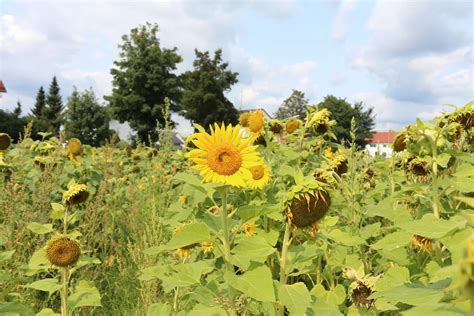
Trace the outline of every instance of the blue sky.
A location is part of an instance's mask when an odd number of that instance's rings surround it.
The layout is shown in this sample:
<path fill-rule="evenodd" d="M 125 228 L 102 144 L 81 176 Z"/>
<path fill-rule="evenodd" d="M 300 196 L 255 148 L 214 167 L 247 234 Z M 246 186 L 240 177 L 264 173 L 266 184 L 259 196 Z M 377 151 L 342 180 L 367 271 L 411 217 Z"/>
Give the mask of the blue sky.
<path fill-rule="evenodd" d="M 346 98 L 351 102 L 361 101 L 375 109 L 378 130 L 397 129 L 414 121 L 417 116 L 427 120 L 447 108 L 446 103 L 462 105 L 474 99 L 473 68 L 473 5 L 471 1 L 282 1 L 251 0 L 247 1 L 98 1 L 4 1 L 0 1 L 0 76 L 9 90 L 0 100 L 0 108 L 11 110 L 19 99 L 27 112 L 31 108 L 39 86 L 48 86 L 53 75 L 57 75 L 65 101 L 75 84 L 80 89 L 92 87 L 100 100 L 111 91 L 110 67 L 117 56 L 120 37 L 132 28 L 149 21 L 159 23 L 162 47 L 176 47 L 185 60 L 179 67 L 180 72 L 190 69 L 194 55 L 194 48 L 212 51 L 221 47 L 232 70 L 239 72 L 239 82 L 227 96 L 238 109 L 263 108 L 272 114 L 293 89 L 303 90 L 311 103 L 317 103 L 329 94 Z M 183 119 L 179 119 L 179 131 L 184 134 L 190 133 L 190 126 Z"/>

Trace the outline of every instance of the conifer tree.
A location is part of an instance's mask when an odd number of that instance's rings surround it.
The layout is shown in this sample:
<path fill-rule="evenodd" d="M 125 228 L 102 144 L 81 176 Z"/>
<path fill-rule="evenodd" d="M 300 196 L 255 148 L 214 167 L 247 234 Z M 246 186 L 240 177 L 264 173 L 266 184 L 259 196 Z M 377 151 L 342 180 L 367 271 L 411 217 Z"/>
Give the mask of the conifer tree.
<path fill-rule="evenodd" d="M 63 113 L 64 107 L 60 93 L 60 89 L 56 77 L 54 76 L 49 88 L 48 94 L 46 100 L 46 106 L 43 113 L 45 118 L 48 122 L 49 126 L 49 131 L 56 135 L 59 132 L 60 128 L 63 123 Z"/>
<path fill-rule="evenodd" d="M 44 113 L 43 112 L 46 106 L 46 99 L 45 92 L 42 86 L 41 86 L 38 91 L 35 104 L 32 110 L 31 111 L 34 116 L 38 118 L 43 117 Z"/>
<path fill-rule="evenodd" d="M 235 124 L 238 119 L 238 112 L 232 103 L 225 97 L 225 92 L 230 90 L 231 86 L 238 82 L 237 77 L 239 74 L 228 69 L 228 63 L 223 62 L 222 57 L 222 50 L 220 49 L 215 51 L 212 59 L 208 51 L 202 52 L 195 50 L 196 58 L 193 63 L 193 70 L 183 74 L 182 78 L 184 91 L 183 94 L 182 105 L 184 109 L 184 117 L 207 128 L 211 124 L 215 122 L 219 123 L 223 122 L 227 124 L 231 123 Z"/>

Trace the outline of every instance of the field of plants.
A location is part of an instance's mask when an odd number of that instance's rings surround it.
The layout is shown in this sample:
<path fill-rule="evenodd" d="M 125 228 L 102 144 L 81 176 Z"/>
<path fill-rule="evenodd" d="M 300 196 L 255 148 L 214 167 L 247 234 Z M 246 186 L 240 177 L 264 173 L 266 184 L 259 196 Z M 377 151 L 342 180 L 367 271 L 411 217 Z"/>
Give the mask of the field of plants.
<path fill-rule="evenodd" d="M 14 144 L 6 133 L 0 134 L 0 315 L 368 315 L 465 315 L 474 312 L 474 112 L 472 102 L 428 122 L 419 120 L 400 131 L 393 144 L 393 157 L 369 157 L 353 143 L 338 145 L 332 131 L 335 124 L 329 111 L 309 106 L 305 120 L 267 121 L 260 111 L 243 113 L 237 126 L 215 124 L 206 129 L 196 125 L 198 132 L 188 138 L 183 148 L 174 150 L 171 141 L 172 130 L 163 129 L 158 148 L 138 144 L 134 149 L 122 141 L 111 140 L 106 146 L 95 148 L 83 144 L 78 140 L 45 134 L 42 141 L 30 139 L 31 126 L 27 127 L 19 142 Z"/>

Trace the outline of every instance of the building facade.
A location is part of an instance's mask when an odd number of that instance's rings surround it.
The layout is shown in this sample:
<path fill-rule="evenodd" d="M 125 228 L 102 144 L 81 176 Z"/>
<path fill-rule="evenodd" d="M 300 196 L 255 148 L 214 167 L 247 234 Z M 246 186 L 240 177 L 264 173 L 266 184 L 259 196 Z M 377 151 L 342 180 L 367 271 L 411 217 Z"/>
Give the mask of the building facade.
<path fill-rule="evenodd" d="M 365 149 L 366 153 L 372 156 L 380 155 L 388 157 L 392 156 L 392 145 L 396 132 L 388 131 L 390 132 L 375 132 L 369 140 L 369 143 L 367 144 Z"/>

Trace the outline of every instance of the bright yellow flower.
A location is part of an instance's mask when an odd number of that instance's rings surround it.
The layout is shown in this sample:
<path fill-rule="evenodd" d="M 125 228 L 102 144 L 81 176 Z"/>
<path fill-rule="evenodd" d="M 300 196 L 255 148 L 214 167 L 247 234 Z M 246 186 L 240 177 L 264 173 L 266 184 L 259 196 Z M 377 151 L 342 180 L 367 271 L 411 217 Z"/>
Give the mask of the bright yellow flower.
<path fill-rule="evenodd" d="M 199 171 L 202 177 L 204 182 L 211 182 L 230 185 L 238 187 L 246 187 L 246 181 L 252 178 L 249 168 L 260 163 L 262 158 L 260 157 L 259 153 L 255 151 L 256 146 L 251 146 L 252 138 L 244 139 L 241 134 L 241 127 L 238 125 L 234 127 L 230 124 L 226 127 L 222 125 L 215 124 L 211 129 L 211 133 L 204 132 L 196 133 L 192 141 L 197 148 L 190 151 L 186 156 L 196 164 L 192 168 Z"/>
<path fill-rule="evenodd" d="M 250 237 L 254 235 L 255 235 L 256 229 L 256 224 L 254 223 L 247 223 L 243 225 L 243 230 L 245 234 L 246 237 Z"/>
<path fill-rule="evenodd" d="M 299 128 L 301 124 L 301 121 L 297 119 L 291 118 L 293 119 L 289 119 L 286 123 L 286 126 L 285 126 L 287 133 L 291 134 Z"/>
<path fill-rule="evenodd" d="M 265 122 L 265 118 L 263 112 L 261 111 L 252 111 L 248 119 L 248 127 L 250 132 L 253 137 L 257 137 L 262 134 L 263 134 Z"/>
<path fill-rule="evenodd" d="M 184 205 L 186 202 L 186 196 L 184 195 L 180 195 L 178 198 L 179 203 L 182 205 Z"/>
<path fill-rule="evenodd" d="M 264 164 L 259 164 L 261 165 L 257 165 L 250 168 L 250 172 L 252 173 L 252 179 L 247 181 L 247 184 L 249 188 L 254 189 L 261 189 L 265 187 L 268 183 L 270 179 L 270 170 L 268 166 Z"/>
<path fill-rule="evenodd" d="M 246 112 L 241 114 L 239 119 L 240 123 L 240 125 L 244 127 L 248 127 L 249 123 L 249 118 L 251 114 L 250 112 Z"/>
<path fill-rule="evenodd" d="M 331 159 L 334 158 L 334 153 L 333 153 L 331 148 L 329 147 L 328 147 L 324 150 L 324 154 L 327 158 Z"/>
<path fill-rule="evenodd" d="M 208 253 L 212 251 L 213 249 L 213 243 L 211 242 L 202 242 L 201 245 L 202 249 L 204 253 Z"/>

